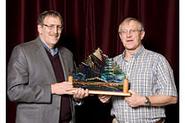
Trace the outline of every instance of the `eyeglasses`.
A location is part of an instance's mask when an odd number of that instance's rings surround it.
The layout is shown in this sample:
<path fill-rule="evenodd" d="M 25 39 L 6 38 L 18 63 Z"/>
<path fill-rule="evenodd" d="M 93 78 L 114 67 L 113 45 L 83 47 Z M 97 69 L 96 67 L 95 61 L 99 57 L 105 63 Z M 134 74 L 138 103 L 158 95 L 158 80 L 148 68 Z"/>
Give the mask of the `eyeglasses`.
<path fill-rule="evenodd" d="M 132 34 L 136 34 L 136 32 L 141 32 L 143 30 L 135 29 L 132 29 L 128 30 L 122 30 L 117 33 L 122 34 L 129 34 L 127 33 Z"/>
<path fill-rule="evenodd" d="M 63 26 L 59 25 L 52 25 L 54 24 L 50 25 L 44 24 L 42 25 L 45 26 L 50 30 L 52 30 L 56 28 L 61 31 L 63 28 Z"/>

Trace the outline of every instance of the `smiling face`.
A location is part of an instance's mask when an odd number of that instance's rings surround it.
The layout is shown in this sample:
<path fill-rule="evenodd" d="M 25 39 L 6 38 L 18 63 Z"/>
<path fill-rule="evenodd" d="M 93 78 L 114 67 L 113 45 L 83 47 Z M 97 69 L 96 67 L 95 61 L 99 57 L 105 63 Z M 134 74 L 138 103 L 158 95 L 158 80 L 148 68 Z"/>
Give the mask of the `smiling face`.
<path fill-rule="evenodd" d="M 142 26 L 138 21 L 134 20 L 129 20 L 127 21 L 128 20 L 124 21 L 120 24 L 118 32 L 119 32 L 119 36 L 123 45 L 124 46 L 126 51 L 137 51 L 141 45 L 141 41 L 143 38 L 145 34 L 144 29 L 143 31 Z"/>
<path fill-rule="evenodd" d="M 60 18 L 56 16 L 46 16 L 43 21 L 43 23 L 38 25 L 38 29 L 39 35 L 42 41 L 43 41 L 50 47 L 48 48 L 53 48 L 58 42 L 63 28 L 62 25 Z"/>

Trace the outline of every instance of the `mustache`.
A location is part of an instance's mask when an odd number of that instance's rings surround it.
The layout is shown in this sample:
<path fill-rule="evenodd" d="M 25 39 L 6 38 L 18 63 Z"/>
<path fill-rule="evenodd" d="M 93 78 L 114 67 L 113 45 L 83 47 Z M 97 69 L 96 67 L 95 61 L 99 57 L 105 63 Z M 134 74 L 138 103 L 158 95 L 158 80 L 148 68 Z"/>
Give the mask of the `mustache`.
<path fill-rule="evenodd" d="M 60 35 L 57 33 L 51 33 L 48 35 L 58 37 Z"/>

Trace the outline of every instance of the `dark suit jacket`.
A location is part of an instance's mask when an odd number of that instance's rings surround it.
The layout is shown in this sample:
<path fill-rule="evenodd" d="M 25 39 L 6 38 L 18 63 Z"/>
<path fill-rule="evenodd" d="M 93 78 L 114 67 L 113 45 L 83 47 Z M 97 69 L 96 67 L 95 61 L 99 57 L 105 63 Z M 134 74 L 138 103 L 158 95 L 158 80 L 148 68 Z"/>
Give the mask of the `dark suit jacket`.
<path fill-rule="evenodd" d="M 7 87 L 8 85 L 7 91 L 9 99 L 13 101 L 17 102 L 16 123 L 59 123 L 60 102 L 61 96 L 51 94 L 51 86 L 50 86 L 52 82 L 56 82 L 56 78 L 51 64 L 46 52 L 41 41 L 39 37 L 32 41 L 16 46 L 13 51 L 8 65 Z M 63 67 L 64 75 L 65 79 L 67 79 L 67 76 L 72 72 L 73 68 L 73 57 L 71 52 L 64 47 L 60 49 L 59 54 L 60 60 Z M 74 120 L 74 110 L 72 115 Z M 71 99 L 71 104 L 73 103 Z M 72 110 L 74 107 L 72 105 Z"/>

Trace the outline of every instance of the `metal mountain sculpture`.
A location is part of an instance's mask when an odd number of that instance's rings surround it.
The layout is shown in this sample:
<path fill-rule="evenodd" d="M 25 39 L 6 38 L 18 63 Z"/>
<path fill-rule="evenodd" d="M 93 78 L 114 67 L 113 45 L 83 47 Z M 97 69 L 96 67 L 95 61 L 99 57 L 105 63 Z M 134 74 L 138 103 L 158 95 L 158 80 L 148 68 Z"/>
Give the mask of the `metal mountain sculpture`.
<path fill-rule="evenodd" d="M 113 60 L 112 58 L 108 58 L 108 56 L 104 54 L 100 48 L 98 48 L 95 52 L 91 54 L 82 62 L 81 63 L 73 73 L 74 82 L 74 86 L 77 87 L 81 87 L 95 90 L 99 90 L 118 91 L 123 91 L 123 82 L 125 78 L 125 74 Z"/>

